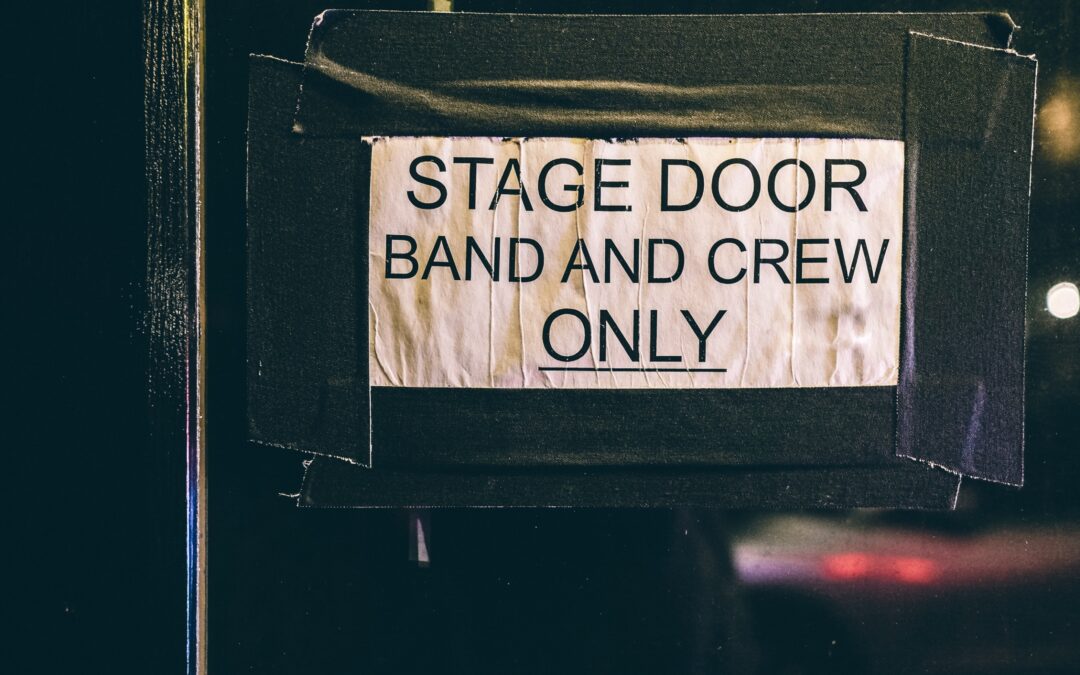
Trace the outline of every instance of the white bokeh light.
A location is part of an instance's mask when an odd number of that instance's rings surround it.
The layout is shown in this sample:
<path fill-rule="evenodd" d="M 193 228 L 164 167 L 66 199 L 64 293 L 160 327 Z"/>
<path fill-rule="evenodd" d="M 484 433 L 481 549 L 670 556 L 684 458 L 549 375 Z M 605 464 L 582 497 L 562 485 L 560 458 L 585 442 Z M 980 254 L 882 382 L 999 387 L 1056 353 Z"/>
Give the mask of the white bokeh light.
<path fill-rule="evenodd" d="M 1072 318 L 1080 312 L 1080 290 L 1075 283 L 1068 282 L 1061 282 L 1051 287 L 1047 294 L 1047 309 L 1054 316 L 1061 319 Z"/>

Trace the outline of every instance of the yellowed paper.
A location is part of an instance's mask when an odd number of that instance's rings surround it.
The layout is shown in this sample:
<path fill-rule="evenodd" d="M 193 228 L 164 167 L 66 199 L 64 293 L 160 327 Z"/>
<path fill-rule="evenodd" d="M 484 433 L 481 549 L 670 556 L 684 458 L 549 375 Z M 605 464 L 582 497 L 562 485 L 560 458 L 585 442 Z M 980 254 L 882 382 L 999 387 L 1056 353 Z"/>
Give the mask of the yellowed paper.
<path fill-rule="evenodd" d="M 904 147 L 898 140 L 701 138 L 614 141 L 555 138 L 372 137 L 369 227 L 369 357 L 371 386 L 506 388 L 677 388 L 895 386 L 898 368 Z"/>

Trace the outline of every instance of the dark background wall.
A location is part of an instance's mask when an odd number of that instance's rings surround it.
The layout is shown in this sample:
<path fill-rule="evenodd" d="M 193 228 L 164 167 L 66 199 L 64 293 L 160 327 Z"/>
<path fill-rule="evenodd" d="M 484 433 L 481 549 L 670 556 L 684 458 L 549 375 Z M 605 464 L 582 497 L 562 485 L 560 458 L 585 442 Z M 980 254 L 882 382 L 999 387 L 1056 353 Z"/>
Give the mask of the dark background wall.
<path fill-rule="evenodd" d="M 146 226 L 143 168 L 143 70 L 141 52 L 141 5 L 137 2 L 61 2 L 50 6 L 10 6 L 5 22 L 5 150 L 3 230 L 8 243 L 3 268 L 5 353 L 2 441 L 6 469 L 4 559 L 10 601 L 5 601 L 5 671 L 10 672 L 131 672 L 141 663 L 151 672 L 178 672 L 183 659 L 183 471 L 176 457 L 157 452 L 148 435 L 146 356 L 142 319 L 145 310 Z"/>

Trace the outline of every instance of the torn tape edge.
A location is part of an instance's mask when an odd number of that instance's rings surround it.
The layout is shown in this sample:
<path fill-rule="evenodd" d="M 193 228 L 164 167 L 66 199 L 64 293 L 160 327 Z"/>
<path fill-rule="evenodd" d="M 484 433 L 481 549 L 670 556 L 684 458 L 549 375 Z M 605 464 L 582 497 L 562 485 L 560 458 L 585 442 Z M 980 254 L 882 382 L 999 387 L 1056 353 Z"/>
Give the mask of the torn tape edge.
<path fill-rule="evenodd" d="M 1023 473 L 1019 484 L 981 475 L 979 473 L 965 472 L 927 459 L 898 452 L 896 456 L 900 458 L 918 462 L 954 475 L 962 479 L 965 478 L 973 479 L 1018 489 L 1023 487 Z"/>
<path fill-rule="evenodd" d="M 248 441 L 257 445 L 296 452 L 307 455 L 314 455 L 342 461 L 352 465 L 361 467 L 367 469 L 371 469 L 372 457 L 370 439 L 369 437 L 368 452 L 369 457 L 367 464 L 355 458 L 324 451 L 319 451 L 308 448 L 302 448 L 290 443 L 281 443 L 249 437 Z"/>
<path fill-rule="evenodd" d="M 300 66 L 301 74 L 299 85 L 297 89 L 296 98 L 293 113 L 292 133 L 303 134 L 303 126 L 300 121 L 300 107 L 304 97 L 304 89 L 308 75 L 308 56 L 312 48 L 313 40 L 316 32 L 323 22 L 327 13 L 342 12 L 346 10 L 326 9 L 313 17 L 305 43 L 303 62 L 289 62 Z"/>
<path fill-rule="evenodd" d="M 1020 459 L 1020 487 L 1024 485 L 1026 481 L 1027 441 L 1026 417 L 1027 411 L 1027 371 L 1029 339 L 1029 324 L 1027 320 L 1027 309 L 1031 291 L 1030 268 L 1031 208 L 1033 189 L 1034 162 L 1038 100 L 1039 65 L 1035 59 L 1033 79 L 1031 135 L 1030 142 L 1027 210 L 1025 215 L 1026 225 L 1025 249 L 1024 302 L 1025 314 L 1021 356 L 1025 365 L 1021 373 L 1021 389 L 1024 393 L 1021 399 L 1020 424 L 1021 436 Z"/>
<path fill-rule="evenodd" d="M 1022 54 L 1012 47 L 1012 40 L 1020 26 L 1014 25 L 1014 29 L 1008 40 L 1007 47 L 1003 48 L 989 46 L 941 36 L 920 31 L 908 31 L 909 37 L 914 36 L 961 45 L 967 47 L 1005 54 L 1017 57 L 1022 60 L 1026 60 L 1038 63 L 1035 54 Z"/>
<path fill-rule="evenodd" d="M 291 130 L 294 133 L 302 133 L 302 127 L 299 123 L 299 111 L 301 102 L 303 95 L 303 88 L 306 77 L 307 66 L 305 61 L 295 61 L 270 54 L 264 53 L 252 52 L 248 54 L 248 59 L 257 59 L 270 61 L 291 66 L 295 66 L 300 68 L 303 74 L 297 92 L 297 96 L 293 112 L 293 122 Z M 313 22 L 312 26 L 309 30 L 308 40 L 310 45 L 310 40 L 316 24 Z M 317 19 L 323 15 L 327 11 L 335 11 L 333 10 L 326 10 L 315 18 Z M 304 48 L 306 54 L 307 47 Z"/>
<path fill-rule="evenodd" d="M 249 59 L 253 58 L 269 60 L 293 66 L 303 66 L 304 62 L 299 62 L 276 56 L 271 54 L 251 52 L 247 55 Z"/>
<path fill-rule="evenodd" d="M 309 473 L 314 457 L 309 457 L 300 461 L 303 468 L 303 474 L 300 482 L 300 486 L 295 496 L 295 506 L 298 508 L 311 508 L 311 505 L 303 504 L 304 494 L 307 487 Z"/>
<path fill-rule="evenodd" d="M 295 498 L 295 507 L 301 509 L 324 510 L 407 510 L 417 509 L 432 510 L 480 510 L 503 509 L 538 509 L 557 510 L 617 508 L 623 510 L 651 510 L 669 508 L 677 508 L 672 506 L 657 506 L 653 504 L 644 504 L 609 506 L 585 506 L 566 504 L 539 503 L 506 505 L 482 504 L 427 504 L 421 503 L 401 505 L 395 504 L 320 504 L 304 503 L 310 469 L 313 459 L 306 459 L 301 462 L 304 468 L 304 473 L 299 492 L 290 494 L 278 493 L 282 497 Z M 948 510 L 956 510 L 964 476 L 941 466 L 927 462 L 931 467 L 957 476 L 957 484 L 948 504 Z M 819 511 L 839 511 L 853 507 L 834 504 L 809 507 Z M 909 511 L 939 511 L 939 508 L 931 506 L 914 506 L 901 509 Z M 718 506 L 692 507 L 693 508 L 725 509 L 730 507 Z M 781 511 L 785 509 L 769 508 L 770 511 Z"/>
<path fill-rule="evenodd" d="M 304 502 L 312 465 L 316 459 L 315 453 L 305 452 L 309 456 L 301 461 L 303 472 L 299 489 L 296 493 L 277 493 L 282 497 L 294 499 L 296 508 L 307 509 L 346 510 L 363 510 L 418 509 L 433 510 L 466 509 L 472 510 L 487 509 L 600 509 L 604 508 L 641 509 L 674 508 L 673 506 L 658 506 L 654 504 L 643 504 L 607 506 L 582 506 L 574 504 L 533 503 L 529 504 L 426 504 L 418 502 L 411 504 L 313 504 Z M 948 510 L 955 510 L 957 505 L 962 484 L 966 476 L 944 466 L 916 458 L 911 458 L 931 468 L 957 477 L 956 486 L 948 505 Z M 817 510 L 829 511 L 847 509 L 852 507 L 835 504 L 818 505 L 809 508 Z M 928 506 L 908 506 L 902 510 L 921 511 L 940 511 L 940 507 Z M 731 508 L 712 505 L 693 508 Z M 770 508 L 773 511 L 784 509 Z"/>
<path fill-rule="evenodd" d="M 606 17 L 629 18 L 698 18 L 716 16 L 728 18 L 791 17 L 884 16 L 936 16 L 940 15 L 963 16 L 996 17 L 1006 19 L 1013 35 L 1020 27 L 1007 11 L 978 10 L 952 12 L 928 11 L 918 11 L 906 12 L 902 11 L 806 12 L 731 13 L 708 15 L 689 13 L 666 13 L 648 14 L 615 12 L 611 13 L 507 12 L 477 12 L 467 11 L 441 12 L 424 12 L 425 16 L 445 15 L 450 16 L 462 16 L 562 18 L 589 18 Z M 325 15 L 332 14 L 352 15 L 365 14 L 394 15 L 417 15 L 416 10 L 405 10 L 374 8 L 329 8 L 321 12 L 313 18 L 312 28 L 321 25 Z"/>

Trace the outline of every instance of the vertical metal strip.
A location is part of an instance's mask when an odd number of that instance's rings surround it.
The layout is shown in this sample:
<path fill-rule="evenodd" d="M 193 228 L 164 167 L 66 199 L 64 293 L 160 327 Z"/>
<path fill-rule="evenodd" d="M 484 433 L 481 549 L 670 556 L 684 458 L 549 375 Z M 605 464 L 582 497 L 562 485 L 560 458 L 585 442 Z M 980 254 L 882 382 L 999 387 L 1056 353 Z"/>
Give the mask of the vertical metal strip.
<path fill-rule="evenodd" d="M 204 6 L 202 0 L 145 0 L 143 7 L 144 97 L 147 209 L 147 258 L 146 277 L 147 311 L 144 328 L 148 352 L 147 380 L 152 452 L 165 501 L 183 492 L 185 518 L 183 524 L 185 562 L 185 673 L 206 673 L 205 581 L 206 577 L 204 462 L 202 411 L 204 330 L 202 242 L 203 238 L 202 123 L 203 33 Z M 172 572 L 171 534 L 181 529 L 172 521 L 173 510 L 166 508 L 162 517 L 163 575 Z"/>
<path fill-rule="evenodd" d="M 195 392 L 190 410 L 189 429 L 193 430 L 188 447 L 188 482 L 195 487 L 187 493 L 189 504 L 193 503 L 197 516 L 189 521 L 195 530 L 188 529 L 189 548 L 194 547 L 193 558 L 196 566 L 190 594 L 194 605 L 189 607 L 189 634 L 194 637 L 188 644 L 189 653 L 194 652 L 194 668 L 188 668 L 197 675 L 208 674 L 207 629 L 207 520 L 205 398 L 206 313 L 205 308 L 205 182 L 204 167 L 205 157 L 204 138 L 205 12 L 205 0 L 188 0 L 185 9 L 186 24 L 191 31 L 188 46 L 192 128 L 192 137 L 195 148 L 194 159 L 194 214 L 196 231 L 193 238 L 195 247 L 195 306 L 196 348 L 193 361 Z"/>

